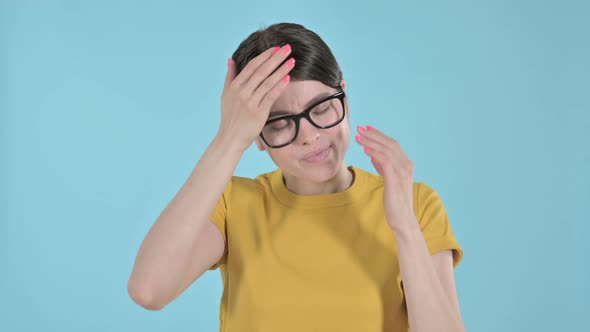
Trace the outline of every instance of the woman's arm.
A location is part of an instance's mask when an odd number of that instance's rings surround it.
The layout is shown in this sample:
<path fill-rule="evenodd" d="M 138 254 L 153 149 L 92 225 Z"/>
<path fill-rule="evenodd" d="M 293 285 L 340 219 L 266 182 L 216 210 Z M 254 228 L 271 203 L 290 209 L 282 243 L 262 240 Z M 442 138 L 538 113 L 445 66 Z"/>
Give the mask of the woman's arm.
<path fill-rule="evenodd" d="M 415 184 L 413 180 L 414 166 L 400 146 L 399 142 L 371 126 L 364 127 L 358 126 L 360 136 L 356 137 L 357 142 L 363 146 L 375 168 L 383 178 L 384 184 L 384 192 L 383 196 L 385 213 L 387 221 L 393 231 L 397 246 L 400 268 L 406 301 L 409 323 L 412 332 L 448 332 L 465 331 L 459 310 L 454 283 L 453 268 L 453 261 L 446 254 L 431 256 L 419 223 L 415 215 L 414 206 L 414 190 Z"/>
<path fill-rule="evenodd" d="M 219 232 L 209 220 L 210 215 L 232 176 L 242 155 L 242 151 L 233 148 L 231 141 L 217 136 L 211 143 L 182 187 L 158 218 L 146 236 L 139 250 L 128 284 L 128 292 L 134 301 L 147 309 L 158 310 L 162 308 L 175 298 L 195 280 L 203 274 L 222 256 L 225 243 L 222 236 L 213 232 Z"/>
<path fill-rule="evenodd" d="M 223 255 L 224 240 L 209 218 L 232 176 L 242 155 L 257 137 L 262 130 L 268 117 L 272 105 L 288 85 L 290 78 L 288 74 L 293 68 L 294 60 L 280 64 L 292 53 L 289 44 L 281 48 L 277 47 L 270 48 L 250 61 L 238 75 L 236 63 L 230 58 L 221 100 L 221 121 L 218 133 L 201 158 L 190 176 L 173 199 L 157 219 L 141 245 L 128 284 L 128 292 L 135 302 L 148 309 L 157 310 L 162 308 L 176 297 L 192 282 L 200 276 Z"/>
<path fill-rule="evenodd" d="M 415 219 L 403 224 L 408 226 L 403 230 L 397 229 L 394 233 L 397 245 L 400 266 L 410 325 L 412 332 L 427 332 L 434 331 L 447 332 L 465 331 L 459 308 L 453 274 L 453 261 L 451 251 L 445 251 L 431 256 L 420 228 L 418 221 Z"/>

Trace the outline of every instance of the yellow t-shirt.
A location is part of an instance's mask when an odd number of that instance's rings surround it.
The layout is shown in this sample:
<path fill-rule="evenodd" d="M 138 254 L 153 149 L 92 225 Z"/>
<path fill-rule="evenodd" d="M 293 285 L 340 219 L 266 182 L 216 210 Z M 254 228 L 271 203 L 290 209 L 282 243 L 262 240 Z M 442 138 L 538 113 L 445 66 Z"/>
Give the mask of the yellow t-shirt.
<path fill-rule="evenodd" d="M 260 175 L 253 179 L 233 176 L 212 214 L 211 219 L 221 232 L 226 242 L 224 255 L 210 270 L 220 267 L 224 287 L 220 307 L 220 332 L 283 332 L 296 331 L 347 332 L 408 331 L 408 320 L 394 235 L 385 218 L 383 203 L 383 182 L 380 176 L 350 165 L 355 177 L 352 185 L 343 192 L 321 195 L 298 195 L 285 188 L 281 169 Z M 431 254 L 447 249 L 453 250 L 455 268 L 461 260 L 464 254 L 452 232 L 442 200 L 434 190 L 424 183 L 414 182 L 414 210 Z"/>

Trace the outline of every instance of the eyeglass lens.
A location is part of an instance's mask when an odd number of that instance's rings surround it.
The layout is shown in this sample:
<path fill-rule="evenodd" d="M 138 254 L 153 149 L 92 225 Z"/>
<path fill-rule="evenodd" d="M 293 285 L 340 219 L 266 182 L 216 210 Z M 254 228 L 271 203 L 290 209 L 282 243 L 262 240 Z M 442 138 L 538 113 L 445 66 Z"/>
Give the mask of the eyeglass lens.
<path fill-rule="evenodd" d="M 280 120 L 271 122 L 264 127 L 262 131 L 262 135 L 266 142 L 271 146 L 276 146 L 284 144 L 294 139 L 297 133 L 297 127 L 294 118 L 286 118 Z M 337 98 L 332 98 L 321 103 L 315 106 L 309 113 L 311 119 L 318 127 L 328 127 L 333 125 L 342 119 L 344 112 L 342 102 Z"/>

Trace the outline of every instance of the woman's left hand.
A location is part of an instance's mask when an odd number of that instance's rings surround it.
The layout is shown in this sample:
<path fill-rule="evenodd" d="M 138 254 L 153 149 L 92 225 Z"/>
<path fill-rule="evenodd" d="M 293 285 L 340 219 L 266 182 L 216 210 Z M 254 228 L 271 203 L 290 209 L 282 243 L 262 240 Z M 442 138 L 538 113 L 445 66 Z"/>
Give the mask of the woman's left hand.
<path fill-rule="evenodd" d="M 394 231 L 404 231 L 410 229 L 410 222 L 415 222 L 415 218 L 413 206 L 413 178 L 414 166 L 403 151 L 397 141 L 371 126 L 363 127 L 357 125 L 357 129 L 360 135 L 356 135 L 356 141 L 364 147 L 364 151 L 371 159 L 372 164 L 383 179 L 384 183 L 384 206 L 387 222 Z"/>

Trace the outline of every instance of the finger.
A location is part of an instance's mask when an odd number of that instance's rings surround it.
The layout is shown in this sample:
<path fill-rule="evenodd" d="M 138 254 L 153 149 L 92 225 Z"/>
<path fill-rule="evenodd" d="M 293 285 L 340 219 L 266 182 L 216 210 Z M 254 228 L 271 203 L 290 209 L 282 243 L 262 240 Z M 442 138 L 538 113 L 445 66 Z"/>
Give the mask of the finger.
<path fill-rule="evenodd" d="M 369 153 L 372 151 L 385 155 L 390 162 L 394 169 L 400 169 L 405 168 L 407 164 L 413 165 L 401 148 L 398 143 L 392 143 L 395 139 L 385 136 L 385 143 L 376 139 L 379 136 L 373 135 L 367 135 L 363 136 L 357 135 L 356 139 L 358 143 L 364 146 L 365 152 Z M 372 126 L 370 132 L 375 132 L 376 130 Z M 378 135 L 384 135 L 382 132 Z"/>
<path fill-rule="evenodd" d="M 384 177 L 388 177 L 390 172 L 392 168 L 389 160 L 387 155 L 381 151 L 375 149 L 371 149 L 365 146 L 364 150 L 366 155 L 370 157 L 371 161 L 380 175 Z"/>
<path fill-rule="evenodd" d="M 407 157 L 403 151 L 398 141 L 390 137 L 382 132 L 371 126 L 367 126 L 367 130 L 360 126 L 356 126 L 361 136 L 369 138 L 377 141 L 384 146 L 388 147 L 388 149 L 392 151 L 392 153 L 396 159 L 400 160 L 407 159 Z"/>
<path fill-rule="evenodd" d="M 362 141 L 357 138 L 357 142 L 361 143 L 362 142 L 368 141 L 372 141 L 381 146 L 380 150 L 386 149 L 390 147 L 387 144 L 383 139 L 379 139 L 379 138 L 375 133 L 371 132 L 367 132 L 368 130 L 360 126 L 357 126 L 357 131 L 358 131 L 360 135 L 358 136 L 363 139 Z"/>
<path fill-rule="evenodd" d="M 373 139 L 368 137 L 357 135 L 355 137 L 357 143 L 358 143 L 365 148 L 365 152 L 367 152 L 367 148 L 370 151 L 378 151 L 383 154 L 391 154 L 388 147 Z"/>
<path fill-rule="evenodd" d="M 383 145 L 386 146 L 396 145 L 397 142 L 391 138 L 380 131 L 371 126 L 367 126 L 367 130 L 361 126 L 357 126 L 357 129 L 361 136 L 365 137 L 370 138 L 379 142 Z"/>
<path fill-rule="evenodd" d="M 261 102 L 265 95 L 293 69 L 295 64 L 295 60 L 296 59 L 292 58 L 287 61 L 277 70 L 270 76 L 265 79 L 260 85 L 253 93 L 251 100 L 254 105 L 259 106 Z"/>
<path fill-rule="evenodd" d="M 365 147 L 364 150 L 365 154 L 366 154 L 371 158 L 373 162 L 377 162 L 381 165 L 388 165 L 388 158 L 386 154 L 385 154 L 381 151 Z"/>
<path fill-rule="evenodd" d="M 254 72 L 274 54 L 273 52 L 278 51 L 279 47 L 274 47 L 268 49 L 260 54 L 250 61 L 248 63 L 239 74 L 238 74 L 233 83 L 237 86 L 243 86 L 250 78 Z"/>
<path fill-rule="evenodd" d="M 291 48 L 289 43 L 278 50 L 277 52 L 273 53 L 271 57 L 257 68 L 242 88 L 244 94 L 248 96 L 252 94 L 260 85 L 264 80 L 272 74 L 287 57 L 291 52 Z"/>
<path fill-rule="evenodd" d="M 357 135 L 355 140 L 365 148 L 365 152 L 369 151 L 375 151 L 386 156 L 389 164 L 394 165 L 400 165 L 399 166 L 403 165 L 405 156 L 400 152 L 398 152 L 399 148 L 393 145 L 389 142 L 378 141 L 374 135 Z"/>
<path fill-rule="evenodd" d="M 260 104 L 260 108 L 269 111 L 274 103 L 285 89 L 290 81 L 290 75 L 286 75 L 269 91 L 265 94 Z"/>
<path fill-rule="evenodd" d="M 236 65 L 231 56 L 228 60 L 228 69 L 226 75 L 224 86 L 224 90 L 228 89 L 229 86 L 235 78 L 236 74 Z"/>

